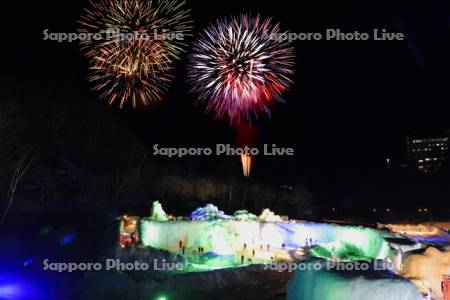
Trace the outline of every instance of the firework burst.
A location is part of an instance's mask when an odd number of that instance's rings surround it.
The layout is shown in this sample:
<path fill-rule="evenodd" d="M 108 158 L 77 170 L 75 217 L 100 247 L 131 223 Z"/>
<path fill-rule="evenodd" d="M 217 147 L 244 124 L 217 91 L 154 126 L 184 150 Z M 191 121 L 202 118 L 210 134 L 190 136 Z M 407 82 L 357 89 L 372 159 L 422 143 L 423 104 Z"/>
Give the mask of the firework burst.
<path fill-rule="evenodd" d="M 110 104 L 118 102 L 121 109 L 126 101 L 131 101 L 134 108 L 140 103 L 146 105 L 153 101 L 160 100 L 171 81 L 171 72 L 174 62 L 185 49 L 184 37 L 191 35 L 192 23 L 189 17 L 189 10 L 185 9 L 185 1 L 177 0 L 101 0 L 96 2 L 91 1 L 89 7 L 79 21 L 80 26 L 79 32 L 100 34 L 101 38 L 87 38 L 80 42 L 83 53 L 88 58 L 92 75 L 87 79 L 94 83 L 94 89 L 101 92 L 100 98 L 106 98 Z"/>
<path fill-rule="evenodd" d="M 274 37 L 281 36 L 279 24 L 273 25 L 270 18 L 264 20 L 259 17 L 242 16 L 220 20 L 206 28 L 194 45 L 193 52 L 190 56 L 189 80 L 192 85 L 192 91 L 198 93 L 200 101 L 207 102 L 207 112 L 212 111 L 217 118 L 227 117 L 232 121 L 239 120 L 242 116 L 249 119 L 252 114 L 256 115 L 262 111 L 270 115 L 269 107 L 272 102 L 281 99 L 281 94 L 288 89 L 292 82 L 290 78 L 293 74 L 294 60 L 293 50 L 288 41 Z"/>

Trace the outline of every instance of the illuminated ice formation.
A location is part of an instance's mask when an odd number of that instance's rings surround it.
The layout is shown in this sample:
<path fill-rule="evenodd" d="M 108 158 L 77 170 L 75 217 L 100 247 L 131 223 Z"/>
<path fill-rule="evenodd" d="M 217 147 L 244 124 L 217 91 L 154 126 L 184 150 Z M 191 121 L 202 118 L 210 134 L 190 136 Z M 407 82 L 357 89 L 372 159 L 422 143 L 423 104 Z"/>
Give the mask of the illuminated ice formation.
<path fill-rule="evenodd" d="M 399 238 L 390 238 L 392 239 L 387 239 L 391 248 L 395 250 L 403 255 L 405 253 L 418 250 L 423 248 L 427 246 L 409 239 Z"/>
<path fill-rule="evenodd" d="M 229 219 L 232 217 L 225 215 L 224 211 L 220 211 L 217 207 L 212 204 L 207 204 L 205 205 L 207 206 L 198 208 L 193 212 L 191 213 L 190 218 L 195 221 L 211 221 L 223 219 Z"/>
<path fill-rule="evenodd" d="M 237 254 L 269 260 L 279 253 L 293 255 L 296 250 L 312 244 L 322 245 L 323 249 L 341 249 L 345 244 L 345 248 L 353 251 L 349 259 L 377 258 L 382 259 L 389 257 L 390 253 L 388 244 L 378 231 L 368 228 L 304 222 L 274 222 L 242 221 L 218 219 L 207 222 L 190 221 L 158 222 L 144 219 L 141 223 L 142 239 L 143 245 L 175 252 L 179 251 L 180 242 L 188 249 L 204 248 L 204 252 L 213 252 L 220 255 L 226 255 Z M 327 256 L 322 254 L 316 256 Z"/>
<path fill-rule="evenodd" d="M 328 270 L 322 261 L 323 268 L 308 268 L 305 270 L 298 269 L 289 283 L 287 299 L 290 300 L 362 300 L 421 300 L 422 298 L 419 291 L 412 283 L 405 279 L 388 272 L 362 271 L 354 272 L 344 271 Z"/>
<path fill-rule="evenodd" d="M 163 209 L 161 203 L 160 205 L 159 201 L 154 201 L 152 205 L 152 209 L 151 220 L 156 221 L 166 221 L 168 220 L 168 216 L 167 215 Z"/>
<path fill-rule="evenodd" d="M 247 210 L 239 210 L 234 213 L 234 219 L 238 221 L 255 221 L 257 220 L 257 216 L 248 212 Z"/>
<path fill-rule="evenodd" d="M 206 252 L 213 252 L 220 255 L 230 255 L 235 253 L 231 247 L 234 236 L 232 231 L 220 221 L 204 222 L 181 221 L 171 222 L 155 222 L 148 220 L 143 220 L 141 228 L 142 232 L 142 241 L 143 245 L 159 249 L 163 249 L 175 252 L 179 252 L 180 240 L 183 244 L 190 249 L 196 249 L 203 246 Z"/>
<path fill-rule="evenodd" d="M 281 216 L 276 215 L 275 213 L 266 208 L 267 209 L 264 209 L 258 219 L 261 221 L 266 222 L 281 222 L 282 220 Z"/>
<path fill-rule="evenodd" d="M 407 255 L 403 260 L 403 267 L 399 274 L 409 279 L 424 293 L 430 293 L 433 299 L 444 299 L 442 292 L 441 284 L 444 275 L 450 275 L 450 251 L 441 251 L 432 247 L 428 247 L 424 253 Z"/>
<path fill-rule="evenodd" d="M 381 259 L 385 259 L 391 255 L 389 245 L 380 234 L 379 232 L 369 228 L 342 226 L 336 226 L 332 228 L 334 237 L 330 237 L 328 241 L 324 240 L 320 242 L 310 250 L 310 255 L 315 257 L 324 258 L 330 260 L 339 259 L 347 260 L 370 259 L 374 258 Z"/>
<path fill-rule="evenodd" d="M 215 261 L 228 264 L 234 264 L 236 260 L 241 262 L 260 263 L 274 261 L 292 261 L 303 257 L 307 249 L 311 249 L 310 254 L 315 257 L 325 258 L 330 260 L 335 258 L 351 260 L 368 259 L 384 259 L 393 256 L 382 232 L 369 228 L 307 222 L 288 221 L 266 208 L 258 218 L 245 210 L 236 211 L 232 217 L 219 210 L 216 206 L 209 204 L 192 212 L 189 220 L 167 221 L 167 216 L 162 209 L 159 202 L 154 202 L 152 218 L 142 219 L 140 223 L 141 242 L 143 246 L 166 250 L 177 254 L 182 253 L 193 256 L 196 264 L 210 264 L 202 262 L 203 257 L 208 253 L 222 258 L 208 259 L 209 262 Z"/>

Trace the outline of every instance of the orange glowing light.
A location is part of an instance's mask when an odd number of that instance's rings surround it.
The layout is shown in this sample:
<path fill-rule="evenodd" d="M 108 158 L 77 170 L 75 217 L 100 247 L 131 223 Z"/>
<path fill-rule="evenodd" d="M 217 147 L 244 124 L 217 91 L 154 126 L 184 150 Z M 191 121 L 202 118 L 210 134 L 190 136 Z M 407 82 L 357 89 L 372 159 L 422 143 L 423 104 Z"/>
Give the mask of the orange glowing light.
<path fill-rule="evenodd" d="M 252 158 L 251 156 L 246 154 L 242 154 L 241 156 L 241 160 L 243 171 L 243 173 L 245 177 L 249 177 L 252 165 Z"/>

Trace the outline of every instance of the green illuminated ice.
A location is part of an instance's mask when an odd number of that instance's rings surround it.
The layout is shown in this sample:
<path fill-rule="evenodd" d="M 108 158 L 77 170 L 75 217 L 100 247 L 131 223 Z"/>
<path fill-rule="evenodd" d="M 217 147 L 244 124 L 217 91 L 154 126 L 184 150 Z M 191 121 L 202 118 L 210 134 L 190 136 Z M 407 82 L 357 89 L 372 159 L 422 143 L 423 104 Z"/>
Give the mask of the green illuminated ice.
<path fill-rule="evenodd" d="M 157 200 L 153 204 L 151 218 L 142 219 L 140 224 L 141 240 L 143 246 L 166 250 L 175 254 L 183 254 L 198 269 L 202 266 L 207 269 L 218 267 L 234 266 L 245 263 L 261 263 L 273 261 L 296 260 L 306 252 L 311 256 L 333 260 L 337 259 L 343 260 L 387 259 L 391 254 L 390 249 L 381 232 L 370 228 L 319 223 L 294 221 L 282 221 L 285 219 L 266 209 L 259 218 L 244 210 L 236 211 L 233 216 L 228 216 L 211 204 L 195 210 L 191 215 L 190 220 L 168 221 L 168 217 Z"/>
<path fill-rule="evenodd" d="M 239 210 L 234 213 L 234 219 L 240 221 L 253 221 L 257 220 L 258 217 L 255 215 L 250 213 L 246 210 Z"/>
<path fill-rule="evenodd" d="M 154 201 L 152 205 L 152 209 L 151 220 L 156 221 L 166 221 L 168 220 L 168 216 L 167 215 L 163 209 L 161 203 L 158 201 Z"/>
<path fill-rule="evenodd" d="M 188 221 L 158 222 L 143 219 L 141 225 L 141 237 L 143 245 L 175 252 L 179 251 L 180 242 L 188 249 L 195 250 L 199 247 L 203 247 L 205 252 L 212 252 L 219 255 L 238 255 L 244 248 L 249 252 L 268 247 L 272 250 L 287 248 L 292 249 L 304 248 L 306 246 L 319 245 L 311 249 L 311 255 L 330 259 L 334 256 L 349 259 L 384 259 L 390 256 L 390 252 L 388 244 L 379 232 L 369 228 L 305 222 L 267 222 L 227 220 L 205 221 Z"/>
<path fill-rule="evenodd" d="M 380 234 L 379 232 L 369 228 L 355 227 L 348 227 L 347 226 L 336 229 L 341 232 L 339 238 L 331 242 L 319 244 L 311 248 L 309 252 L 311 256 L 333 260 L 337 259 L 342 260 L 380 259 L 384 259 L 390 256 L 391 252 L 388 244 Z"/>

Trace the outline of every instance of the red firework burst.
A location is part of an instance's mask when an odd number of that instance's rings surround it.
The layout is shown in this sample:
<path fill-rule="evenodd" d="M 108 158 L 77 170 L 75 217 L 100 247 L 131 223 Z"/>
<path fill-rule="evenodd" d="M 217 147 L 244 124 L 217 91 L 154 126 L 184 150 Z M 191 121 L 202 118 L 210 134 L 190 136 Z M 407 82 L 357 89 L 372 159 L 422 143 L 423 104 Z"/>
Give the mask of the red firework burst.
<path fill-rule="evenodd" d="M 272 102 L 281 99 L 282 93 L 286 91 L 292 83 L 291 78 L 294 71 L 294 58 L 293 49 L 287 39 L 275 38 L 281 36 L 279 24 L 272 25 L 270 18 L 265 19 L 245 15 L 220 20 L 206 28 L 194 45 L 193 52 L 190 56 L 189 80 L 192 85 L 192 91 L 198 93 L 200 101 L 207 102 L 207 111 L 213 111 L 217 118 L 228 117 L 231 121 L 238 120 L 243 116 L 248 119 L 252 114 L 256 115 L 262 111 L 270 115 L 269 107 Z"/>

